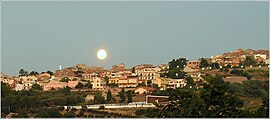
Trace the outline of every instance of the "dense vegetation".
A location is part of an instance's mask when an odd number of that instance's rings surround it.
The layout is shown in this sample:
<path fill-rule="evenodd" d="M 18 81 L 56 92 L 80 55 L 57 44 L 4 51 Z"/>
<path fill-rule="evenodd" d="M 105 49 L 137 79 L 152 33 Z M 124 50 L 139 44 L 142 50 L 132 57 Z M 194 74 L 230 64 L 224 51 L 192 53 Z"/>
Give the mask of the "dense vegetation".
<path fill-rule="evenodd" d="M 84 102 L 84 97 L 86 96 L 85 92 L 78 92 L 80 91 L 75 92 L 71 92 L 69 87 L 67 87 L 63 89 L 46 91 L 38 90 L 40 88 L 38 87 L 34 89 L 38 89 L 36 90 L 31 89 L 28 91 L 17 91 L 11 90 L 11 88 L 7 85 L 5 83 L 1 83 L 1 94 L 2 92 L 1 99 L 1 103 L 2 115 L 5 115 L 11 112 L 19 113 L 20 118 L 26 116 L 23 114 L 28 113 L 26 114 L 33 113 L 34 117 L 39 115 L 39 114 L 35 112 L 43 112 L 42 111 L 47 112 L 45 114 L 51 112 L 49 111 L 55 108 L 50 108 L 48 107 L 53 107 L 67 105 L 76 105 Z M 41 111 L 37 111 L 39 110 L 43 110 Z"/>
<path fill-rule="evenodd" d="M 168 95 L 170 100 L 169 104 L 163 106 L 159 104 L 157 109 L 144 109 L 136 111 L 136 114 L 140 115 L 144 115 L 146 117 L 164 117 L 168 118 L 179 117 L 177 118 L 186 117 L 194 117 L 192 118 L 201 117 L 269 117 L 269 81 L 248 80 L 241 84 L 224 82 L 220 76 L 215 77 L 211 77 L 206 84 L 202 84 L 203 88 L 199 89 L 186 87 L 182 89 L 168 89 L 164 91 L 153 92 L 158 95 Z M 244 101 L 238 96 L 253 97 L 258 97 L 263 100 L 263 104 L 255 111 L 249 108 L 244 108 Z"/>

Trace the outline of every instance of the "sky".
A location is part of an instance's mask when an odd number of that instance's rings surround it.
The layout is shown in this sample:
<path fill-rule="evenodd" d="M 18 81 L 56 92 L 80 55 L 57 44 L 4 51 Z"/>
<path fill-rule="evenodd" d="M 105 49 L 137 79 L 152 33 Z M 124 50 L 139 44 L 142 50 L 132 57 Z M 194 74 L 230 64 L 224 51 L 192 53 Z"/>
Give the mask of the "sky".
<path fill-rule="evenodd" d="M 144 1 L 138 2 L 125 1 L 119 2 L 98 2 L 92 1 L 76 2 L 72 1 L 68 2 L 26 2 L 6 1 L 1 3 L 1 72 L 10 75 L 18 75 L 19 70 L 22 68 L 30 72 L 34 70 L 40 72 L 51 70 L 56 71 L 61 64 L 63 68 L 82 63 L 91 66 L 102 66 L 109 70 L 113 64 L 125 63 L 127 68 L 146 63 L 155 65 L 166 64 L 174 58 L 186 58 L 189 60 L 193 60 L 203 57 L 209 57 L 229 51 L 234 51 L 239 48 L 248 49 L 269 49 L 269 17 L 268 2 L 189 2 L 177 1 L 167 2 L 163 1 L 149 2 Z M 108 58 L 103 61 L 97 60 L 96 53 L 100 48 L 107 50 Z"/>

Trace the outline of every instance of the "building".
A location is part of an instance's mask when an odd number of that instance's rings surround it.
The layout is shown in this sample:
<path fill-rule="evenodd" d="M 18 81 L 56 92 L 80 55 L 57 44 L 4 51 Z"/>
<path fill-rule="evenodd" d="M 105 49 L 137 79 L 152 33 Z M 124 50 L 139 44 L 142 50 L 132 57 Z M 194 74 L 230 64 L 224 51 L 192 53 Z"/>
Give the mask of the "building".
<path fill-rule="evenodd" d="M 187 73 L 187 75 L 193 78 L 194 82 L 196 82 L 204 80 L 202 77 L 202 73 L 200 72 L 189 72 L 191 73 Z"/>
<path fill-rule="evenodd" d="M 267 55 L 265 54 L 256 54 L 255 56 L 254 54 L 254 59 L 255 59 L 257 63 L 262 63 L 267 59 Z"/>
<path fill-rule="evenodd" d="M 169 69 L 169 65 L 167 64 L 160 64 L 159 67 L 161 70 L 161 71 L 168 70 Z"/>
<path fill-rule="evenodd" d="M 78 85 L 79 81 L 68 81 L 68 82 L 67 86 L 71 88 L 74 88 Z"/>
<path fill-rule="evenodd" d="M 138 75 L 138 79 L 141 80 L 139 79 L 148 80 L 152 80 L 156 78 L 159 78 L 160 76 L 159 71 L 162 70 L 158 67 L 149 67 L 145 68 L 137 69 L 136 71 Z"/>
<path fill-rule="evenodd" d="M 109 78 L 121 78 L 119 77 L 123 76 L 124 73 L 120 71 L 116 71 L 118 72 L 111 72 L 111 76 L 110 74 Z"/>
<path fill-rule="evenodd" d="M 236 67 L 240 66 L 240 64 L 241 60 L 239 58 L 233 57 L 228 57 L 224 58 L 223 66 L 227 66 L 230 65 L 234 67 Z"/>
<path fill-rule="evenodd" d="M 149 87 L 139 87 L 134 90 L 135 92 L 135 94 L 150 94 L 156 89 Z"/>
<path fill-rule="evenodd" d="M 50 77 L 52 76 L 48 73 L 46 72 L 41 74 L 40 75 L 39 73 L 38 78 L 43 77 Z"/>
<path fill-rule="evenodd" d="M 142 65 L 138 65 L 134 67 L 134 71 L 137 76 L 139 72 L 139 71 L 145 68 L 150 68 L 154 66 L 150 64 L 140 64 Z"/>
<path fill-rule="evenodd" d="M 67 69 L 57 70 L 56 71 L 54 74 L 56 77 L 63 77 L 61 78 L 66 77 L 70 79 L 73 79 L 75 77 L 75 73 L 72 68 L 65 68 Z"/>
<path fill-rule="evenodd" d="M 198 60 L 191 60 L 193 61 L 188 61 L 186 66 L 184 69 L 185 72 L 190 72 L 194 72 L 199 70 L 200 62 L 202 61 Z M 185 71 L 185 68 L 188 68 L 191 70 Z M 186 70 L 187 70 L 188 69 L 186 69 Z"/>
<path fill-rule="evenodd" d="M 60 88 L 64 88 L 69 85 L 65 82 L 53 81 L 52 81 L 48 83 L 43 83 L 42 86 L 44 91 L 51 90 L 52 88 L 56 89 Z"/>
<path fill-rule="evenodd" d="M 85 98 L 85 102 L 90 102 L 88 101 L 94 100 L 94 95 L 92 95 L 88 94 Z"/>
<path fill-rule="evenodd" d="M 137 76 L 127 76 L 129 77 L 120 78 L 118 85 L 120 87 L 137 87 L 138 83 L 138 79 Z"/>
<path fill-rule="evenodd" d="M 170 79 L 168 84 L 167 87 L 168 88 L 184 88 L 182 87 L 186 86 L 186 84 L 187 84 L 185 79 Z"/>
<path fill-rule="evenodd" d="M 88 73 L 82 74 L 82 78 L 85 80 L 90 80 L 95 77 L 98 77 L 99 76 L 98 73 L 94 72 L 90 73 Z"/>
<path fill-rule="evenodd" d="M 118 84 L 120 79 L 117 77 L 113 78 L 109 78 L 109 84 Z"/>
<path fill-rule="evenodd" d="M 1 82 L 8 84 L 11 88 L 15 88 L 15 86 L 16 82 L 14 78 L 8 77 L 1 77 Z"/>
<path fill-rule="evenodd" d="M 20 82 L 24 84 L 25 83 L 37 83 L 38 82 L 38 78 L 36 76 L 32 75 L 33 76 L 20 76 L 19 78 Z"/>
<path fill-rule="evenodd" d="M 92 89 L 97 90 L 103 90 L 105 87 L 105 81 L 100 77 L 93 77 L 91 82 L 92 84 Z"/>
<path fill-rule="evenodd" d="M 169 83 L 169 79 L 168 78 L 164 78 L 160 77 L 161 78 L 157 78 L 153 80 L 153 83 L 158 85 L 160 88 L 160 90 L 165 90 L 166 87 Z"/>
<path fill-rule="evenodd" d="M 26 83 L 20 84 L 22 83 L 19 83 L 15 84 L 15 91 L 27 90 L 31 89 L 33 84 L 31 83 Z"/>
<path fill-rule="evenodd" d="M 113 65 L 112 67 L 112 71 L 118 71 L 125 70 L 125 65 L 126 64 L 122 63 L 118 65 Z"/>

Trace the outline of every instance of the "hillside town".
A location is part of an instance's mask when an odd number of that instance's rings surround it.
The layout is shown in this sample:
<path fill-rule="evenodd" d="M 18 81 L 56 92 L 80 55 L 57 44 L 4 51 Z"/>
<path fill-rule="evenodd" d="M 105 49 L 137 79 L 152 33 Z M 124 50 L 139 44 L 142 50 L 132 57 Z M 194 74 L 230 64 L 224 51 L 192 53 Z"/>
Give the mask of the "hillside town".
<path fill-rule="evenodd" d="M 111 69 L 107 70 L 102 67 L 94 66 L 88 66 L 84 64 L 78 64 L 75 66 L 57 70 L 54 72 L 49 71 L 45 72 L 37 73 L 35 70 L 29 73 L 21 68 L 19 76 L 8 76 L 2 73 L 1 74 L 1 82 L 6 83 L 10 86 L 16 91 L 25 90 L 29 90 L 33 84 L 37 84 L 41 86 L 44 91 L 54 89 L 63 88 L 67 86 L 73 89 L 79 89 L 75 87 L 80 83 L 84 85 L 89 85 L 91 90 L 108 90 L 112 87 L 127 88 L 135 88 L 139 86 L 153 87 L 155 83 L 161 90 L 165 90 L 167 88 L 180 88 L 186 86 L 186 81 L 184 78 L 188 76 L 191 76 L 195 82 L 203 81 L 204 70 L 210 70 L 214 66 L 200 67 L 201 63 L 200 59 L 198 60 L 187 60 L 184 66 L 183 71 L 187 73 L 187 74 L 183 79 L 171 78 L 166 75 L 169 71 L 169 64 L 162 64 L 155 66 L 151 64 L 142 64 L 135 66 L 130 69 L 126 68 L 124 63 L 113 65 Z M 245 50 L 241 49 L 237 49 L 237 50 L 233 52 L 229 52 L 211 57 L 212 58 L 203 58 L 209 63 L 216 63 L 220 66 L 216 68 L 218 69 L 229 66 L 231 68 L 235 67 L 239 67 L 243 68 L 247 57 L 250 58 L 250 57 L 255 59 L 256 62 L 257 63 L 246 67 L 256 67 L 269 66 L 269 50 L 253 50 L 249 49 Z M 88 89 L 90 88 L 83 87 L 83 89 Z M 176 72 L 175 75 L 179 75 Z"/>
<path fill-rule="evenodd" d="M 107 70 L 102 67 L 94 66 L 88 66 L 84 64 L 78 64 L 72 67 L 61 68 L 53 72 L 51 71 L 46 71 L 39 73 L 35 71 L 28 72 L 24 69 L 18 70 L 19 76 L 9 76 L 1 73 L 1 82 L 9 85 L 14 91 L 30 90 L 34 88 L 40 87 L 40 90 L 47 91 L 63 89 L 69 87 L 71 91 L 88 91 L 101 92 L 101 94 L 106 100 L 108 92 L 110 92 L 115 103 L 122 99 L 119 97 L 121 90 L 131 91 L 133 92 L 132 101 L 134 104 L 139 102 L 154 103 L 161 103 L 165 101 L 162 100 L 169 98 L 168 96 L 155 95 L 155 92 L 170 89 L 180 89 L 188 85 L 190 88 L 201 88 L 202 84 L 206 83 L 206 78 L 209 74 L 214 75 L 226 72 L 225 70 L 229 70 L 250 68 L 269 68 L 269 50 L 236 49 L 236 51 L 228 52 L 207 58 L 202 58 L 194 60 L 188 60 L 184 58 L 174 59 L 167 64 L 151 65 L 153 64 L 143 64 L 137 65 L 131 68 L 126 68 L 125 64 L 123 63 L 112 65 L 111 69 Z M 228 75 L 223 77 L 223 80 L 231 83 L 236 82 L 242 83 L 242 81 L 253 79 L 254 80 L 268 80 L 268 78 L 252 77 L 250 75 Z M 95 94 L 88 93 L 84 99 L 86 103 L 95 100 Z M 194 84 L 195 85 L 189 85 L 190 78 Z M 168 102 L 164 102 L 168 105 Z M 80 107 L 76 109 L 82 109 Z"/>

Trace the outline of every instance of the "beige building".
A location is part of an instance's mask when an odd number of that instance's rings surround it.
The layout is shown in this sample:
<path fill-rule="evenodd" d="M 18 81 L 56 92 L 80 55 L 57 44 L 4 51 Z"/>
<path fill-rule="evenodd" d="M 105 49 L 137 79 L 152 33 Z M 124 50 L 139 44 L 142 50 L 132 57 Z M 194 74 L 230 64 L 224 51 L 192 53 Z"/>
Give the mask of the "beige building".
<path fill-rule="evenodd" d="M 95 90 L 103 90 L 105 87 L 105 81 L 100 77 L 93 77 L 91 82 L 92 84 L 92 88 Z"/>
<path fill-rule="evenodd" d="M 119 78 L 117 77 L 113 78 L 109 78 L 109 83 L 112 84 L 118 84 L 119 82 Z"/>
<path fill-rule="evenodd" d="M 136 87 L 138 84 L 138 78 L 135 76 L 128 76 L 130 77 L 123 78 L 119 80 L 118 86 L 121 87 Z"/>
<path fill-rule="evenodd" d="M 82 74 L 82 78 L 85 80 L 91 80 L 95 77 L 98 77 L 99 76 L 98 73 L 94 72 L 90 73 Z"/>
<path fill-rule="evenodd" d="M 48 83 L 43 83 L 42 86 L 44 91 L 51 90 L 52 88 L 56 89 L 61 88 L 63 88 L 69 85 L 65 82 L 53 81 L 52 81 Z"/>
<path fill-rule="evenodd" d="M 139 87 L 134 90 L 135 92 L 135 94 L 151 94 L 153 90 L 154 91 L 156 89 L 149 87 Z"/>
<path fill-rule="evenodd" d="M 78 85 L 79 81 L 68 81 L 68 85 L 67 83 L 68 87 L 73 88 L 74 88 Z"/>
<path fill-rule="evenodd" d="M 199 71 L 200 61 L 198 60 L 191 60 L 193 61 L 188 61 L 187 64 L 183 70 L 185 72 L 194 72 Z"/>
<path fill-rule="evenodd" d="M 168 84 L 167 87 L 168 88 L 184 88 L 182 87 L 186 86 L 186 84 L 187 84 L 185 79 L 170 79 Z"/>
<path fill-rule="evenodd" d="M 166 87 L 169 83 L 170 79 L 166 78 L 160 78 L 162 77 L 158 78 L 157 78 L 153 80 L 153 83 L 158 85 L 161 89 L 162 90 L 166 88 Z"/>
<path fill-rule="evenodd" d="M 26 82 L 22 83 L 24 84 L 20 83 L 15 84 L 15 90 L 18 91 L 24 90 L 28 90 L 32 88 L 33 83 Z"/>

